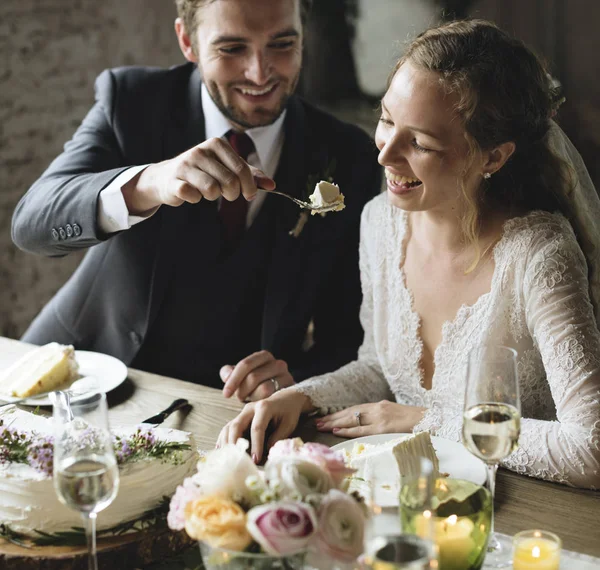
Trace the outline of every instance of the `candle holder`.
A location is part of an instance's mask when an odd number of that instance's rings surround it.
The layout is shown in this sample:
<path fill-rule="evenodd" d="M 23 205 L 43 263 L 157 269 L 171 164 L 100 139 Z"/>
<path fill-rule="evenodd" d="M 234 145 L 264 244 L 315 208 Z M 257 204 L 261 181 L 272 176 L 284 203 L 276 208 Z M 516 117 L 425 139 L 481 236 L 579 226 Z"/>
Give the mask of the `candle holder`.
<path fill-rule="evenodd" d="M 561 540 L 556 534 L 549 532 L 535 529 L 523 531 L 516 534 L 513 539 L 513 566 L 514 570 L 559 570 L 560 564 L 560 556 L 562 544 Z"/>
<path fill-rule="evenodd" d="M 445 478 L 438 478 L 435 483 L 431 505 L 432 509 L 424 509 L 418 498 L 418 491 L 413 484 L 403 484 L 400 494 L 400 515 L 403 533 L 412 533 L 424 538 L 432 538 L 437 551 L 439 570 L 479 570 L 483 565 L 491 529 L 492 501 L 490 492 L 482 486 L 465 480 Z"/>

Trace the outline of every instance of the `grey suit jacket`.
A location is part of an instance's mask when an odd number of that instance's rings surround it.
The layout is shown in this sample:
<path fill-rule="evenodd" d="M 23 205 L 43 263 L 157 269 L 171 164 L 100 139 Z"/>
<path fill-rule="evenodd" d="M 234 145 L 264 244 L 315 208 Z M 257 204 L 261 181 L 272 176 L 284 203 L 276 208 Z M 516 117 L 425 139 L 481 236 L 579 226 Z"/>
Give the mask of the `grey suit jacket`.
<path fill-rule="evenodd" d="M 133 165 L 158 162 L 173 157 L 204 140 L 204 122 L 200 97 L 201 78 L 193 65 L 187 64 L 168 69 L 148 68 L 122 68 L 104 71 L 96 81 L 96 103 L 66 147 L 18 203 L 13 218 L 13 240 L 21 249 L 46 256 L 61 256 L 83 248 L 90 248 L 78 269 L 36 318 L 22 339 L 39 344 L 51 341 L 74 344 L 76 348 L 105 352 L 130 363 L 139 349 L 164 297 L 172 260 L 169 251 L 178 246 L 178 208 L 162 207 L 154 216 L 128 230 L 107 236 L 97 226 L 97 202 L 99 193 L 124 170 Z M 281 206 L 266 292 L 263 315 L 262 347 L 287 360 L 297 380 L 334 369 L 353 359 L 363 336 L 358 317 L 361 296 L 358 266 L 359 217 L 365 203 L 380 190 L 381 174 L 372 140 L 358 128 L 339 121 L 297 98 L 291 97 L 285 122 L 285 142 L 275 179 L 280 189 L 305 199 L 309 180 L 319 180 L 331 164 L 336 164 L 333 176 L 345 195 L 347 208 L 339 213 L 310 217 L 298 239 L 289 235 L 301 211 L 291 202 Z M 314 320 L 314 346 L 306 352 L 302 347 L 309 321 Z M 286 200 L 271 194 L 266 200 Z"/>

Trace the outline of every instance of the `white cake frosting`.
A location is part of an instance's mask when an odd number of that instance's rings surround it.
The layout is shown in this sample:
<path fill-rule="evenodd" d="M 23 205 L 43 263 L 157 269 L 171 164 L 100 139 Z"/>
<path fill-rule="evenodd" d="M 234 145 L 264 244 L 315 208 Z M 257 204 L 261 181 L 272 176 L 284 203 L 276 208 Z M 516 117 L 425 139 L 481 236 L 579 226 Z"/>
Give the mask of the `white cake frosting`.
<path fill-rule="evenodd" d="M 97 525 L 98 530 L 110 528 L 120 523 L 138 519 L 141 515 L 160 504 L 164 497 L 170 497 L 184 478 L 193 473 L 198 459 L 195 443 L 191 434 L 178 430 L 163 428 L 153 428 L 154 435 L 161 441 L 186 443 L 190 445 L 190 450 L 181 450 L 180 461 L 175 463 L 157 458 L 146 458 L 119 466 L 120 480 L 118 495 L 112 504 L 98 514 Z M 15 531 L 32 535 L 34 530 L 52 533 L 82 526 L 80 513 L 66 507 L 58 500 L 51 476 L 24 463 L 0 462 L 0 521 Z M 4 420 L 4 424 L 21 431 L 46 435 L 52 435 L 52 419 L 28 413 L 11 406 L 0 411 L 0 419 Z M 114 428 L 113 432 L 123 437 L 135 432 L 139 426 L 124 428 Z"/>
<path fill-rule="evenodd" d="M 317 183 L 313 192 L 309 197 L 310 202 L 313 207 L 318 208 L 322 211 L 339 211 L 345 208 L 344 199 L 344 195 L 340 193 L 339 186 L 335 184 L 325 181 L 321 181 Z M 312 214 L 319 213 L 314 211 L 313 210 Z"/>

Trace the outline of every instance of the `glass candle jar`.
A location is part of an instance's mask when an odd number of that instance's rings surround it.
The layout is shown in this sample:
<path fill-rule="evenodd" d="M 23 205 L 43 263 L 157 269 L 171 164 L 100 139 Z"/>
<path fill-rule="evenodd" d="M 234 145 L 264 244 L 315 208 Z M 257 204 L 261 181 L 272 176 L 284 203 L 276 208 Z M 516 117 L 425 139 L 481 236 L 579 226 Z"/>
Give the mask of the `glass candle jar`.
<path fill-rule="evenodd" d="M 483 566 L 491 525 L 492 501 L 489 491 L 481 486 L 466 480 L 439 478 L 435 484 L 432 503 L 432 511 L 423 509 L 414 498 L 417 492 L 410 484 L 402 486 L 400 494 L 400 515 L 403 533 L 412 533 L 424 538 L 433 540 L 437 550 L 439 570 L 478 570 Z"/>
<path fill-rule="evenodd" d="M 513 566 L 514 570 L 559 570 L 560 565 L 561 539 L 555 534 L 550 532 L 538 530 L 528 530 L 517 533 L 513 539 Z"/>

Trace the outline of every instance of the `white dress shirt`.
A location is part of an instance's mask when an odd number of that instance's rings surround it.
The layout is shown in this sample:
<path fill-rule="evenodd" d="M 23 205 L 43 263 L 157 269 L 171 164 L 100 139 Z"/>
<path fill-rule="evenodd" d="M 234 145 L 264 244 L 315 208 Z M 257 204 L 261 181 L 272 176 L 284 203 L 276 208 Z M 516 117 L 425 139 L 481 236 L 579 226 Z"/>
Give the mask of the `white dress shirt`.
<path fill-rule="evenodd" d="M 108 234 L 128 229 L 132 226 L 152 216 L 158 209 L 154 209 L 148 216 L 135 216 L 129 214 L 122 192 L 123 186 L 149 165 L 145 164 L 131 167 L 124 171 L 111 182 L 99 195 L 98 216 L 99 227 L 103 232 Z M 255 151 L 250 154 L 247 163 L 261 170 L 269 177 L 274 177 L 281 154 L 284 141 L 284 134 L 283 125 L 286 114 L 285 110 L 275 122 L 267 126 L 252 128 L 245 131 L 254 143 Z M 201 97 L 203 112 L 205 120 L 205 131 L 206 139 L 224 137 L 227 132 L 232 129 L 232 125 L 218 108 L 210 96 L 204 84 L 202 84 Z M 258 192 L 257 196 L 249 205 L 246 222 L 246 227 L 250 226 L 256 217 L 266 196 L 265 192 Z"/>

